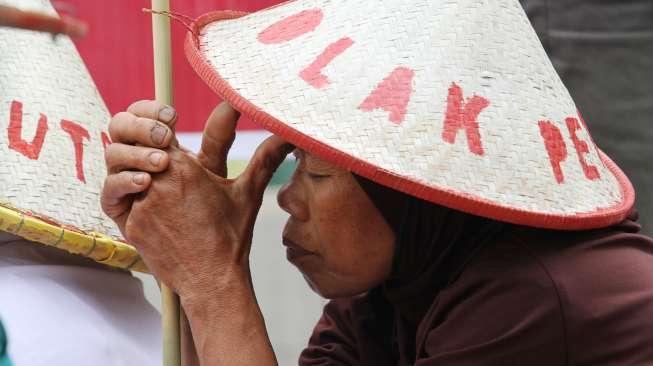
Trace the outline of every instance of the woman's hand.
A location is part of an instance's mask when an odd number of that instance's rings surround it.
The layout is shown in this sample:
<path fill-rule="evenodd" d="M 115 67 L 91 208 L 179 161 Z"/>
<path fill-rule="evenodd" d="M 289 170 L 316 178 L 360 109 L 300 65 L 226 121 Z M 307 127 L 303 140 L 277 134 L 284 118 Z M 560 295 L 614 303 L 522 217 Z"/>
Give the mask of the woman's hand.
<path fill-rule="evenodd" d="M 248 274 L 247 266 L 254 222 L 262 200 L 263 192 L 275 170 L 290 150 L 289 145 L 277 137 L 271 137 L 260 146 L 243 174 L 235 180 L 225 179 L 228 151 L 234 139 L 238 113 L 225 103 L 216 108 L 207 121 L 200 152 L 195 156 L 179 148 L 173 134 L 176 113 L 166 106 L 153 101 L 142 101 L 133 104 L 127 111 L 116 115 L 112 120 L 109 129 L 114 142 L 107 151 L 106 158 L 109 173 L 103 190 L 102 201 L 105 212 L 115 220 L 126 239 L 139 249 L 147 265 L 159 278 L 183 296 L 213 291 L 209 287 L 219 284 L 219 277 L 230 271 L 241 271 Z"/>
<path fill-rule="evenodd" d="M 150 187 L 142 196 L 135 200 L 125 222 L 124 233 L 129 242 L 136 246 L 150 269 L 164 282 L 174 288 L 186 302 L 198 296 L 209 296 L 213 298 L 233 281 L 249 278 L 249 255 L 254 224 L 262 199 L 265 188 L 276 169 L 290 150 L 283 140 L 272 136 L 260 146 L 244 172 L 236 179 L 230 180 L 205 167 L 199 160 L 173 147 L 168 148 L 169 163 L 167 171 L 152 176 Z M 217 160 L 227 158 L 215 153 L 203 152 Z M 224 165 L 222 161 L 213 161 L 213 166 L 220 167 Z M 210 121 L 220 127 L 224 121 Z M 216 143 L 215 147 L 222 151 L 222 147 Z"/>
<path fill-rule="evenodd" d="M 177 145 L 173 130 L 177 117 L 174 109 L 159 102 L 143 100 L 133 103 L 126 111 L 116 114 L 111 120 L 109 126 L 109 132 L 112 142 L 106 149 L 105 158 L 108 171 L 101 197 L 101 205 L 105 213 L 116 222 L 121 232 L 125 235 L 124 227 L 133 201 L 137 194 L 145 191 L 151 183 L 151 173 L 157 173 L 167 169 L 169 161 L 168 155 L 164 150 L 172 144 Z"/>
<path fill-rule="evenodd" d="M 151 101 L 135 103 L 126 113 L 116 115 L 111 121 L 110 132 L 115 146 L 108 150 L 106 158 L 109 171 L 102 194 L 102 204 L 106 213 L 115 220 L 128 241 L 137 247 L 145 262 L 155 275 L 179 294 L 191 327 L 195 344 L 203 364 L 258 365 L 272 365 L 276 362 L 252 288 L 248 262 L 254 223 L 261 204 L 264 190 L 276 169 L 293 147 L 273 135 L 260 145 L 243 174 L 234 180 L 226 179 L 226 159 L 234 138 L 238 113 L 225 103 L 214 110 L 206 124 L 200 152 L 195 156 L 180 148 L 172 135 L 176 114 L 162 113 L 166 107 Z M 162 154 L 158 164 L 153 164 L 152 155 Z"/>

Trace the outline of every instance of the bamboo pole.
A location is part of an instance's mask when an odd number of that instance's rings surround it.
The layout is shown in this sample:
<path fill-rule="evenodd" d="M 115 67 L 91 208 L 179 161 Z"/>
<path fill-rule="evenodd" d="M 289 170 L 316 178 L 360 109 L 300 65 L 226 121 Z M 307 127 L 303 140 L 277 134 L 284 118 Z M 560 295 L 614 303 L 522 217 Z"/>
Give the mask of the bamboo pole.
<path fill-rule="evenodd" d="M 173 106 L 172 81 L 171 39 L 170 30 L 170 18 L 160 14 L 152 14 L 155 90 L 155 99 L 169 105 Z M 163 346 L 163 366 L 181 366 L 180 334 L 180 308 L 178 296 L 169 288 L 161 282 L 162 314 Z M 170 10 L 169 0 L 152 0 L 152 11 L 166 12 Z"/>

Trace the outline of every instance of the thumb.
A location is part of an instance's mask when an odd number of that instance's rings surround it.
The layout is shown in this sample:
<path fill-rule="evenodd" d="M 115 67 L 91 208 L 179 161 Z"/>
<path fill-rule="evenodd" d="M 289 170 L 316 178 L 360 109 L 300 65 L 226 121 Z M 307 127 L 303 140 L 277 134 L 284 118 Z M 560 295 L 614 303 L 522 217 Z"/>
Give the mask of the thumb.
<path fill-rule="evenodd" d="M 240 183 L 251 186 L 255 195 L 262 194 L 276 170 L 284 160 L 289 153 L 293 151 L 295 147 L 279 137 L 273 135 L 265 140 L 257 149 L 245 170 L 238 179 Z"/>
<path fill-rule="evenodd" d="M 206 169 L 221 177 L 226 178 L 227 174 L 227 156 L 230 149 L 235 138 L 235 131 L 238 119 L 240 114 L 227 103 L 223 102 L 214 109 L 207 120 L 203 134 L 200 151 L 198 152 L 197 157 L 201 165 Z"/>

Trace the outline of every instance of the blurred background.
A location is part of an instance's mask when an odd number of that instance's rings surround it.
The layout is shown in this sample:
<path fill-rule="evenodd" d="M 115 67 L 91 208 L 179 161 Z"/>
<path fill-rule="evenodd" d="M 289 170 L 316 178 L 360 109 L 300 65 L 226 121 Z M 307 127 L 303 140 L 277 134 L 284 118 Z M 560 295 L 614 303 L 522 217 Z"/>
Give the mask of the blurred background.
<path fill-rule="evenodd" d="M 108 1 L 67 0 L 53 2 L 57 9 L 89 23 L 89 34 L 75 42 L 112 115 L 125 109 L 135 100 L 154 98 L 151 15 L 141 10 L 150 7 L 149 0 L 116 0 Z M 295 166 L 289 160 L 279 170 L 267 192 L 256 226 L 251 259 L 252 274 L 256 292 L 280 365 L 296 364 L 299 353 L 306 344 L 311 331 L 318 319 L 325 302 L 310 290 L 298 271 L 286 261 L 284 248 L 281 243 L 281 234 L 287 215 L 276 205 L 276 193 L 280 184 L 290 175 Z M 177 131 L 181 143 L 192 150 L 197 150 L 206 117 L 220 101 L 187 64 L 183 46 L 187 28 L 173 20 L 173 57 L 174 103 L 179 115 Z M 171 0 L 171 7 L 174 12 L 194 18 L 211 11 L 223 9 L 253 11 L 274 5 L 281 1 L 258 0 Z M 229 159 L 230 176 L 237 175 L 243 168 L 257 145 L 269 135 L 250 120 L 243 118 L 239 121 L 237 137 Z M 158 287 L 151 276 L 136 274 L 143 281 L 147 297 L 155 307 L 161 308 Z"/>

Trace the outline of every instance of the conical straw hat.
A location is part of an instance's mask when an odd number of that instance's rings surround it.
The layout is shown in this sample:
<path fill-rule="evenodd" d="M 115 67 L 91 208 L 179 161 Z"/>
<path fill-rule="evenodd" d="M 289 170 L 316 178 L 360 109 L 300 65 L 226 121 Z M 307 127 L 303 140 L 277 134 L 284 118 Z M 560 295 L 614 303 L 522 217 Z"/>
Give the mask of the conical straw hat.
<path fill-rule="evenodd" d="M 134 248 L 116 239 L 120 233 L 111 220 L 103 214 L 100 205 L 100 193 L 106 171 L 103 155 L 109 140 L 106 130 L 110 115 L 72 41 L 66 36 L 58 36 L 54 40 L 51 34 L 11 28 L 0 28 L 0 229 L 32 240 L 86 256 L 112 266 L 144 271 L 145 267 Z M 40 11 L 57 16 L 48 0 L 1 0 L 0 5 L 14 6 L 23 10 Z"/>
<path fill-rule="evenodd" d="M 235 12 L 215 12 L 201 17 L 194 23 L 186 43 L 186 54 L 195 70 L 215 92 L 275 134 L 320 157 L 384 185 L 448 207 L 499 220 L 536 227 L 560 229 L 583 229 L 607 226 L 624 219 L 634 204 L 634 191 L 626 176 L 596 147 L 572 99 L 554 69 L 517 0 L 390 0 L 384 1 L 298 0 L 248 15 Z"/>

